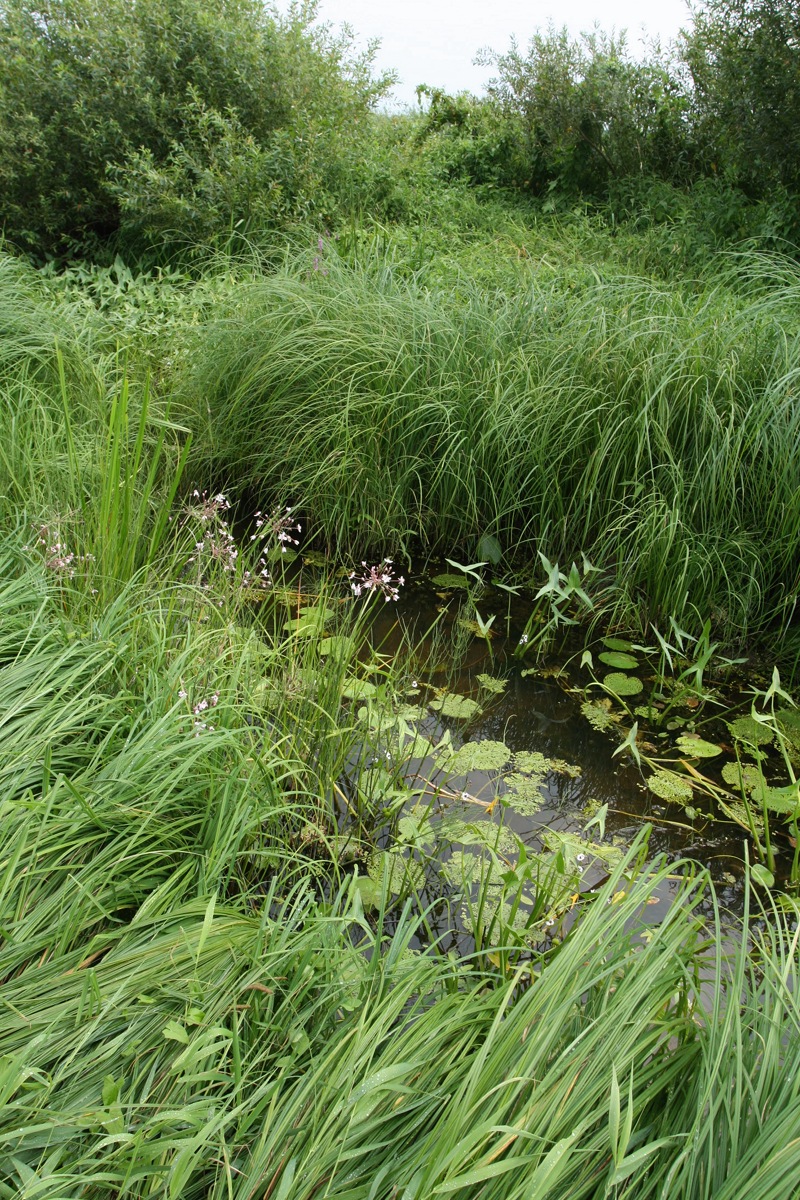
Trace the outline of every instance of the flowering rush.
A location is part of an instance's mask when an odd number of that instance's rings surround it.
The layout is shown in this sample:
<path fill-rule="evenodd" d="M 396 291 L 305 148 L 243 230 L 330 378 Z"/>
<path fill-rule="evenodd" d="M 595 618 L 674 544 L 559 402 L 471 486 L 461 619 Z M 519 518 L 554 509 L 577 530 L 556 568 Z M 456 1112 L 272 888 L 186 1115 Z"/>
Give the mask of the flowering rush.
<path fill-rule="evenodd" d="M 266 519 L 261 511 L 255 513 L 257 532 L 250 537 L 250 541 L 255 541 L 259 538 L 263 540 L 273 536 L 276 540 L 284 554 L 290 546 L 299 546 L 299 539 L 293 535 L 302 531 L 301 525 L 292 514 L 292 508 L 288 506 L 283 510 L 277 510 Z"/>
<path fill-rule="evenodd" d="M 392 570 L 392 559 L 386 558 L 378 565 L 370 567 L 363 560 L 361 564 L 365 571 L 359 576 L 355 571 L 350 573 L 351 587 L 356 597 L 366 594 L 381 593 L 386 601 L 396 601 L 399 596 L 399 587 L 403 585 L 405 581 L 403 576 L 396 576 Z"/>

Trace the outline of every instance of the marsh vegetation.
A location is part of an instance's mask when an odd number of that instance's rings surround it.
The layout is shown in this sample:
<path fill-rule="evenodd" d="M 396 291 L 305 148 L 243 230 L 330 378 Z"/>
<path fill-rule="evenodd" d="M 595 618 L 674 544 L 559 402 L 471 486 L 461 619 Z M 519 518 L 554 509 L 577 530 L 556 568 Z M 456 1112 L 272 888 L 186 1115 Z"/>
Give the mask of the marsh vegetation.
<path fill-rule="evenodd" d="M 800 1175 L 800 1003 L 798 997 L 800 578 L 800 270 L 795 247 L 798 180 L 784 146 L 797 132 L 797 13 L 779 0 L 712 0 L 673 55 L 633 62 L 620 41 L 545 33 L 497 58 L 497 82 L 484 99 L 426 90 L 419 113 L 391 116 L 373 111 L 386 86 L 348 41 L 311 27 L 310 7 L 282 18 L 253 3 L 90 4 L 0 2 L 0 201 L 6 239 L 0 259 L 0 1090 L 0 1196 L 42 1200 L 119 1197 L 425 1200 L 429 1197 L 787 1200 Z"/>

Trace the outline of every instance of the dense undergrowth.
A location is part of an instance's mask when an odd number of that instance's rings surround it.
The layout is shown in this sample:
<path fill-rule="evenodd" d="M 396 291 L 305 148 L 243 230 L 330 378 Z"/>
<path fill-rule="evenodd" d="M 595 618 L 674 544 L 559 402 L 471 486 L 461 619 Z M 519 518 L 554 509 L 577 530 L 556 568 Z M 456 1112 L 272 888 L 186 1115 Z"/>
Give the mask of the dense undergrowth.
<path fill-rule="evenodd" d="M 313 3 L 280 16 L 251 1 L 121 5 L 0 3 L 0 217 L 7 240 L 0 273 L 0 1197 L 419 1200 L 448 1195 L 503 1200 L 787 1200 L 800 1173 L 796 718 L 789 692 L 800 672 L 800 324 L 796 191 L 796 13 L 781 0 L 710 0 L 675 58 L 632 63 L 621 40 L 545 34 L 495 60 L 499 78 L 483 100 L 425 89 L 421 112 L 391 117 L 371 110 L 387 86 L 348 37 L 313 27 Z M 458 638 L 491 640 L 485 584 L 528 605 L 510 674 L 544 653 L 570 621 L 586 621 L 583 707 L 650 776 L 651 795 L 700 804 L 722 795 L 761 861 L 747 877 L 741 921 L 720 912 L 707 870 L 613 842 L 599 803 L 581 833 L 527 846 L 480 798 L 452 791 L 445 774 L 481 757 L 511 770 L 519 799 L 538 806 L 546 758 L 492 741 L 461 742 L 477 701 L 426 683 L 426 654 L 442 651 L 443 620 L 421 650 L 406 632 L 391 657 L 373 643 L 372 610 L 408 565 L 446 555 L 465 604 Z M 693 751 L 722 752 L 699 736 L 733 652 L 780 664 L 758 710 L 727 724 L 731 772 L 708 770 Z M 796 850 L 783 895 L 769 835 Z M 482 676 L 490 705 L 509 680 Z M 462 801 L 487 818 L 463 820 Z"/>
<path fill-rule="evenodd" d="M 585 482 L 592 468 L 641 521 L 633 480 L 677 480 L 702 515 L 714 500 L 701 480 L 715 466 L 732 491 L 758 488 L 755 451 L 778 432 L 737 423 L 791 385 L 792 268 L 778 298 L 757 293 L 762 274 L 688 294 L 583 270 L 562 281 L 524 269 L 526 293 L 489 309 L 473 287 L 453 285 L 450 302 L 416 275 L 327 255 L 324 276 L 307 256 L 264 279 L 238 267 L 205 282 L 114 279 L 44 281 L 9 259 L 3 265 L 0 769 L 5 846 L 0 889 L 3 994 L 0 1192 L 9 1197 L 487 1196 L 785 1197 L 796 1179 L 799 1029 L 795 906 L 771 907 L 761 933 L 723 933 L 704 874 L 687 871 L 661 924 L 640 926 L 648 896 L 676 873 L 635 848 L 584 908 L 563 941 L 524 937 L 501 916 L 462 960 L 437 951 L 431 897 L 409 887 L 362 888 L 364 855 L 397 805 L 397 790 L 376 787 L 352 686 L 401 689 L 403 666 L 364 658 L 365 607 L 336 601 L 338 650 L 324 658 L 303 632 L 302 602 L 273 555 L 271 587 L 257 586 L 258 551 L 232 556 L 217 499 L 193 495 L 191 472 L 203 468 L 275 499 L 299 496 L 320 535 L 345 550 L 409 537 L 468 542 L 481 529 L 531 540 L 544 510 L 548 537 L 589 539 L 602 489 Z M 638 410 L 628 371 L 650 382 L 643 341 L 662 356 L 681 355 L 667 382 Z M 546 498 L 547 447 L 575 477 L 587 494 Z M 435 520 L 416 507 L 411 535 L 397 522 L 416 480 Z M 560 442 L 557 418 L 569 397 L 581 419 Z M 590 328 L 587 297 L 607 305 L 605 329 Z M 668 386 L 677 400 L 666 431 L 656 421 Z M 259 451 L 234 457 L 234 420 L 243 444 Z M 735 354 L 729 321 L 750 342 Z M 777 587 L 777 554 L 760 577 Z M 552 883 L 538 878 L 540 912 Z M 377 523 L 356 517 L 356 495 Z"/>

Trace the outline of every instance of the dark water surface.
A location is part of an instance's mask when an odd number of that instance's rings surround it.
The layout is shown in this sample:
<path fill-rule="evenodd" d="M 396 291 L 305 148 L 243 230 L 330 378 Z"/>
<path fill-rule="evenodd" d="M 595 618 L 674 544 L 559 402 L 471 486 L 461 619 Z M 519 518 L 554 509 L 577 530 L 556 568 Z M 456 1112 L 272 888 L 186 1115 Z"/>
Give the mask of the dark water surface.
<path fill-rule="evenodd" d="M 425 711 L 418 728 L 434 743 L 449 729 L 455 746 L 487 740 L 504 744 L 512 754 L 534 752 L 580 769 L 571 772 L 549 771 L 542 783 L 540 807 L 524 814 L 501 800 L 509 792 L 501 771 L 476 769 L 443 778 L 435 762 L 425 759 L 410 763 L 409 782 L 418 784 L 421 778 L 442 789 L 438 806 L 462 813 L 464 819 L 501 822 L 534 849 L 540 849 L 550 830 L 600 840 L 597 827 L 583 834 L 588 821 L 603 805 L 607 806 L 603 841 L 629 847 L 644 825 L 650 827 L 649 854 L 692 859 L 708 868 L 722 907 L 736 912 L 742 905 L 745 854 L 754 859 L 747 832 L 730 820 L 712 819 L 713 801 L 699 802 L 697 815 L 689 816 L 679 804 L 665 802 L 646 788 L 646 775 L 629 754 L 613 756 L 620 738 L 592 728 L 581 710 L 586 680 L 577 668 L 579 655 L 558 653 L 534 662 L 534 656 L 514 657 L 531 604 L 487 588 L 478 605 L 484 620 L 496 611 L 492 639 L 478 636 L 463 623 L 470 609 L 464 590 L 441 588 L 431 582 L 432 572 L 408 582 L 397 603 L 381 604 L 373 629 L 373 642 L 387 655 L 398 651 L 404 641 L 417 645 L 419 705 Z M 439 716 L 428 707 L 437 689 L 478 699 L 482 709 L 468 721 Z M 608 874 L 602 863 L 590 864 L 580 890 L 589 890 Z M 487 695 L 477 678 L 482 674 L 507 680 L 504 692 Z M 788 873 L 791 854 L 785 838 L 779 872 Z M 703 736 L 721 735 L 712 723 Z M 700 764 L 710 775 L 714 768 Z"/>

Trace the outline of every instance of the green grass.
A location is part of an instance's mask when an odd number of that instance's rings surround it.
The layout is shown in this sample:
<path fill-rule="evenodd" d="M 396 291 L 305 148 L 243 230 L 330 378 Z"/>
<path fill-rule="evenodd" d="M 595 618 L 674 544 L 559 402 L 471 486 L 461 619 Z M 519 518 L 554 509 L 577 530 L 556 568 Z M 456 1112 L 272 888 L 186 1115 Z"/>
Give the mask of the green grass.
<path fill-rule="evenodd" d="M 690 287 L 599 271 L 572 244 L 557 265 L 504 250 L 495 273 L 483 231 L 434 269 L 402 246 L 362 243 L 327 252 L 325 276 L 301 250 L 267 276 L 240 262 L 195 283 L 172 276 L 164 288 L 116 274 L 43 280 L 10 259 L 0 260 L 0 1060 L 0 1196 L 40 1200 L 276 1198 L 552 1200 L 786 1200 L 798 1178 L 800 1101 L 797 903 L 786 897 L 737 927 L 721 920 L 703 871 L 646 861 L 639 843 L 559 942 L 521 942 L 500 916 L 490 924 L 496 943 L 448 956 L 430 935 L 447 921 L 442 898 L 393 895 L 388 877 L 376 909 L 360 874 L 396 814 L 403 769 L 371 771 L 381 732 L 369 733 L 346 693 L 364 671 L 388 703 L 400 690 L 403 662 L 383 663 L 364 646 L 369 612 L 339 598 L 346 586 L 332 572 L 317 596 L 281 577 L 264 593 L 247 586 L 256 553 L 225 558 L 224 511 L 191 496 L 193 488 L 232 483 L 243 497 L 300 505 L 311 535 L 339 555 L 472 548 L 489 531 L 524 570 L 538 548 L 561 559 L 586 549 L 630 607 L 678 616 L 694 607 L 732 637 L 787 625 L 798 586 L 797 270 L 783 261 L 743 257 Z M 333 655 L 291 622 L 308 605 L 341 638 Z M 671 886 L 674 900 L 659 923 L 643 926 L 649 896 Z"/>
<path fill-rule="evenodd" d="M 432 291 L 424 270 L 408 278 L 385 260 L 351 267 L 329 253 L 325 276 L 304 258 L 267 278 L 245 279 L 200 331 L 186 388 L 198 428 L 198 464 L 239 493 L 285 500 L 302 508 L 314 533 L 345 555 L 463 551 L 472 555 L 482 534 L 496 535 L 510 558 L 530 557 L 538 547 L 560 562 L 586 551 L 649 616 L 713 615 L 716 626 L 730 641 L 785 622 L 797 593 L 800 555 L 800 416 L 795 393 L 798 365 L 797 323 L 800 279 L 793 265 L 754 257 L 732 264 L 698 291 L 584 267 L 559 272 L 540 264 L 518 268 L 514 292 L 491 293 L 467 280 Z"/>

